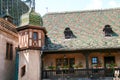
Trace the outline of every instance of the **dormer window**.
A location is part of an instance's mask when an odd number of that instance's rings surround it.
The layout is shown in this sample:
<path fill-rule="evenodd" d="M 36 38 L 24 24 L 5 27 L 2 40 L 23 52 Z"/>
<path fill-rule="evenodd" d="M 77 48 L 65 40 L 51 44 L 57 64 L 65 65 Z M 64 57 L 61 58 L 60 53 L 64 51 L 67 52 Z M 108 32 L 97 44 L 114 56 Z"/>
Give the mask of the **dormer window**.
<path fill-rule="evenodd" d="M 65 38 L 65 39 L 76 38 L 76 37 L 73 33 L 71 29 L 69 27 L 65 28 L 64 32 Z"/>
<path fill-rule="evenodd" d="M 112 29 L 110 25 L 105 25 L 104 30 L 103 28 L 103 32 L 105 33 L 105 36 L 118 36 Z"/>

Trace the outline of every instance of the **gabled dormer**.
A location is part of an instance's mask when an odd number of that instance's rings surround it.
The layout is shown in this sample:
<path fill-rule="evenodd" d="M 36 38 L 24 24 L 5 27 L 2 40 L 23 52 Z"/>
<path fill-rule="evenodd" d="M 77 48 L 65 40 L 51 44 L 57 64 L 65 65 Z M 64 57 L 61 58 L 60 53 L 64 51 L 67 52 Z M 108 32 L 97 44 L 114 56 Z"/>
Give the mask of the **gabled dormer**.
<path fill-rule="evenodd" d="M 109 25 L 105 25 L 103 29 L 103 31 L 105 35 L 105 37 L 118 36 L 118 34 L 113 31 L 111 26 Z"/>
<path fill-rule="evenodd" d="M 68 27 L 66 29 L 65 27 L 64 33 L 65 39 L 67 39 L 76 38 L 76 37 L 73 33 L 71 29 Z"/>

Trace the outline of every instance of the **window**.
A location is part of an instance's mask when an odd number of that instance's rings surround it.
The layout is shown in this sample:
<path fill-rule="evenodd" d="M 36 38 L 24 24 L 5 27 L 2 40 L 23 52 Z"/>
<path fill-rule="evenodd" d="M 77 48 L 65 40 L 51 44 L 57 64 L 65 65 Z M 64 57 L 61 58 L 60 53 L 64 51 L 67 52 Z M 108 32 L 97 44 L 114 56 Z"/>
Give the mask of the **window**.
<path fill-rule="evenodd" d="M 96 57 L 92 57 L 92 64 L 97 64 L 98 62 L 98 58 Z"/>
<path fill-rule="evenodd" d="M 38 46 L 38 32 L 33 32 L 33 41 L 32 42 L 34 43 L 32 43 L 34 47 Z"/>
<path fill-rule="evenodd" d="M 118 36 L 118 34 L 113 31 L 110 25 L 105 25 L 104 29 L 103 30 L 104 34 L 105 32 L 105 36 Z"/>
<path fill-rule="evenodd" d="M 69 27 L 65 28 L 64 32 L 65 38 L 65 39 L 76 38 L 76 37 L 73 33 L 71 29 Z"/>
<path fill-rule="evenodd" d="M 33 40 L 38 40 L 38 33 L 37 32 L 33 32 Z"/>
<path fill-rule="evenodd" d="M 9 43 L 6 43 L 6 59 L 11 60 L 13 59 L 13 45 Z"/>
<path fill-rule="evenodd" d="M 75 64 L 75 58 L 59 58 L 57 59 L 56 60 L 56 67 L 57 71 L 56 72 L 57 74 L 66 73 L 66 74 L 70 72 L 71 73 L 75 72 L 74 71 L 73 65 Z M 62 72 L 60 72 L 60 68 L 67 68 L 71 71 L 68 72 L 68 70 L 66 70 Z"/>
<path fill-rule="evenodd" d="M 25 74 L 26 72 L 26 66 L 24 65 L 21 69 L 21 76 L 22 78 Z"/>

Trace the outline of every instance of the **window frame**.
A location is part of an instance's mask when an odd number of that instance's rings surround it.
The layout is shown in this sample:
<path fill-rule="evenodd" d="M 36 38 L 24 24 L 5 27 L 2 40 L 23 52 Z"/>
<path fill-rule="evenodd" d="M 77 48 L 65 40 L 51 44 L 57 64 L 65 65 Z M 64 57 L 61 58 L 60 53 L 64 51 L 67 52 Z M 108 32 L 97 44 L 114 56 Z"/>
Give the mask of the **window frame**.
<path fill-rule="evenodd" d="M 38 39 L 39 35 L 39 32 L 35 31 L 32 31 L 32 46 L 37 47 L 38 47 L 38 43 L 39 37 Z M 36 35 L 36 39 L 34 39 L 34 33 L 38 34 Z"/>
<path fill-rule="evenodd" d="M 64 35 L 65 39 L 67 39 L 76 38 L 76 37 L 73 33 L 71 29 L 68 27 L 66 27 L 64 31 Z"/>
<path fill-rule="evenodd" d="M 91 60 L 91 64 L 98 64 L 98 57 L 92 57 Z M 94 60 L 93 61 L 93 59 L 94 59 Z"/>
<path fill-rule="evenodd" d="M 38 32 L 33 32 L 33 36 L 32 36 L 33 41 L 35 41 L 38 40 Z M 36 36 L 34 37 L 34 36 Z M 35 35 L 36 34 L 36 35 Z M 34 39 L 35 38 L 35 39 Z"/>
<path fill-rule="evenodd" d="M 61 74 L 63 73 L 59 71 L 61 67 L 62 68 L 67 68 L 71 70 L 70 72 L 67 70 L 62 72 L 66 74 L 73 73 L 74 73 L 73 68 L 74 70 L 73 66 L 75 63 L 75 58 L 56 58 L 56 70 L 57 68 L 56 74 Z"/>
<path fill-rule="evenodd" d="M 114 31 L 112 29 L 111 25 L 108 24 L 104 26 L 103 30 L 105 37 L 112 37 L 114 33 Z"/>
<path fill-rule="evenodd" d="M 13 44 L 8 42 L 6 44 L 6 60 L 13 60 Z"/>
<path fill-rule="evenodd" d="M 25 65 L 21 67 L 21 77 L 25 76 L 26 72 L 26 65 Z"/>

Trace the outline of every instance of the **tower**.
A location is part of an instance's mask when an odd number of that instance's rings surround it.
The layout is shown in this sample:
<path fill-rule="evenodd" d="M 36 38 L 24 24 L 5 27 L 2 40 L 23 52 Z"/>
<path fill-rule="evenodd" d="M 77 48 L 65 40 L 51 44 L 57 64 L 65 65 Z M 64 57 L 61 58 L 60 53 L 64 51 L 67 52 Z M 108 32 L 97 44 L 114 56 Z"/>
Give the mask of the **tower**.
<path fill-rule="evenodd" d="M 28 20 L 30 20 L 28 25 L 22 26 L 17 28 L 17 29 L 19 36 L 19 52 L 18 50 L 19 56 L 19 69 L 18 80 L 41 80 L 41 61 L 42 47 L 44 46 L 45 36 L 46 32 L 45 28 L 40 26 L 40 15 L 39 15 L 35 12 L 33 11 L 35 10 L 32 10 L 29 16 L 30 19 Z"/>

